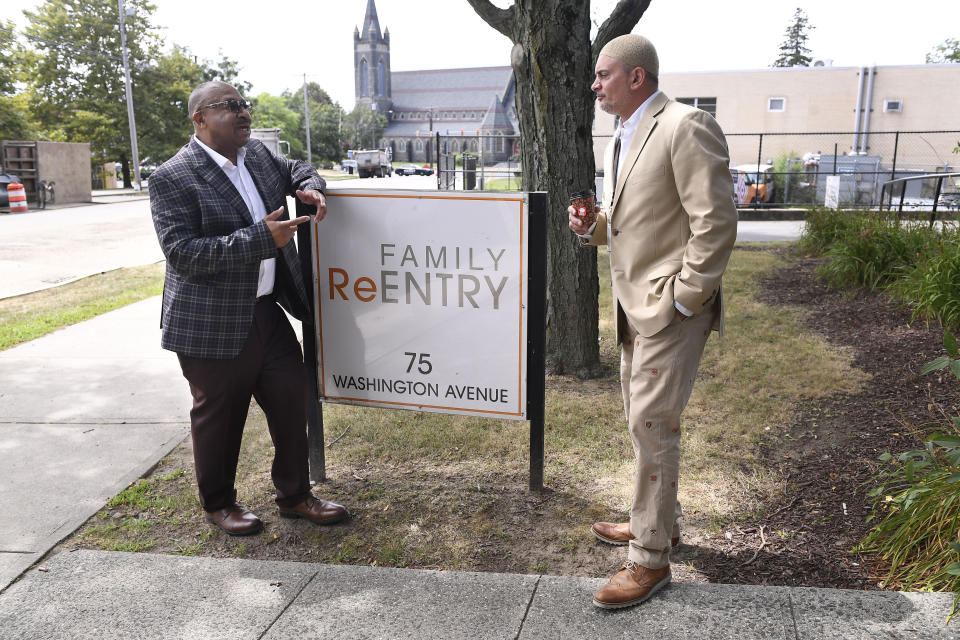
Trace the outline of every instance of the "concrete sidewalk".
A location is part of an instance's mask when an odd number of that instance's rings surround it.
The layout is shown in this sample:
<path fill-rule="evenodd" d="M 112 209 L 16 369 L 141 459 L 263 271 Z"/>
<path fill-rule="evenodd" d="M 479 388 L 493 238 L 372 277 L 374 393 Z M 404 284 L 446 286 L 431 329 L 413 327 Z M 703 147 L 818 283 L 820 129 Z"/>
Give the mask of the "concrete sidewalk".
<path fill-rule="evenodd" d="M 0 589 L 4 588 L 24 570 L 104 506 L 105 502 L 154 466 L 187 435 L 190 395 L 175 355 L 159 348 L 160 300 L 156 297 L 106 314 L 0 353 L 0 504 Z"/>
<path fill-rule="evenodd" d="M 606 611 L 592 606 L 591 595 L 605 580 L 533 575 L 449 572 L 84 551 L 60 554 L 29 574 L 0 597 L 0 634 L 5 638 L 58 639 L 138 639 L 192 638 L 203 639 L 372 638 L 463 639 L 616 638 L 672 640 L 699 638 L 810 640 L 896 638 L 916 640 L 957 638 L 960 627 L 943 625 L 952 599 L 950 595 L 820 589 L 674 583 L 646 603 L 629 609 Z"/>

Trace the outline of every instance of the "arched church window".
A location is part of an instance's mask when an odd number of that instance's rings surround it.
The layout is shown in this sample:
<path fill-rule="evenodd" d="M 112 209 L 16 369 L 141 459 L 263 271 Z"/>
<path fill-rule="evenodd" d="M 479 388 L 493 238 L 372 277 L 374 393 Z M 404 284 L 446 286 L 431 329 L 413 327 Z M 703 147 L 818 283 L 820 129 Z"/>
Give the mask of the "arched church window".
<path fill-rule="evenodd" d="M 360 96 L 369 96 L 368 77 L 368 62 L 363 58 L 360 63 Z"/>
<path fill-rule="evenodd" d="M 377 86 L 376 88 L 378 96 L 385 96 L 385 67 L 382 59 L 378 62 L 377 73 Z"/>

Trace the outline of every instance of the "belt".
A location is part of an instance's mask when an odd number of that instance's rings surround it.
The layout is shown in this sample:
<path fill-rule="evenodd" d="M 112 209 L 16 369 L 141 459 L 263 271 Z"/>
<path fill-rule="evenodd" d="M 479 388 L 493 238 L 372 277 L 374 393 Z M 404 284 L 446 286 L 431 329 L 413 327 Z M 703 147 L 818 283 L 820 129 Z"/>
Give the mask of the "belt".
<path fill-rule="evenodd" d="M 258 304 L 262 302 L 267 302 L 275 300 L 274 293 L 273 292 L 257 297 L 255 301 Z"/>

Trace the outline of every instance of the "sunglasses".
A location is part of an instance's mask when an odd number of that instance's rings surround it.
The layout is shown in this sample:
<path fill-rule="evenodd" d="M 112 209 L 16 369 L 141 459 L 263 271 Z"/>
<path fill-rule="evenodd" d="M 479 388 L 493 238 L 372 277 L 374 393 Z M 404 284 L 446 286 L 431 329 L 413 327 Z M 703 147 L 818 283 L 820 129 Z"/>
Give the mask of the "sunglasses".
<path fill-rule="evenodd" d="M 226 106 L 229 110 L 235 114 L 238 114 L 245 109 L 248 113 L 252 111 L 252 104 L 242 99 L 228 99 L 226 100 L 198 107 L 196 111 L 198 112 L 205 109 L 212 108 L 216 108 L 222 106 Z"/>

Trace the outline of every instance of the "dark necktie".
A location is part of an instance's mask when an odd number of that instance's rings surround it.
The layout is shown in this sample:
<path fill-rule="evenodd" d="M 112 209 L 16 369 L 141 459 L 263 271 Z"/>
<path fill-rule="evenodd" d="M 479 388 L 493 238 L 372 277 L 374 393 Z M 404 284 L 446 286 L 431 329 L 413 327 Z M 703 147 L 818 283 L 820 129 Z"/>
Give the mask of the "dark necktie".
<path fill-rule="evenodd" d="M 618 170 L 619 158 L 621 147 L 621 138 L 619 130 L 615 137 L 615 141 L 613 155 L 613 172 L 612 170 L 613 185 L 614 193 L 616 189 Z"/>

